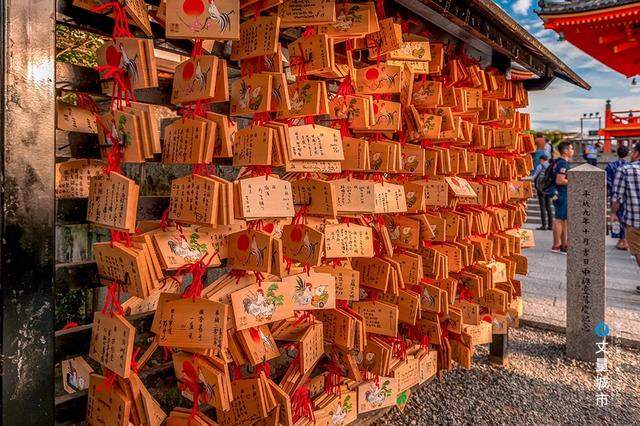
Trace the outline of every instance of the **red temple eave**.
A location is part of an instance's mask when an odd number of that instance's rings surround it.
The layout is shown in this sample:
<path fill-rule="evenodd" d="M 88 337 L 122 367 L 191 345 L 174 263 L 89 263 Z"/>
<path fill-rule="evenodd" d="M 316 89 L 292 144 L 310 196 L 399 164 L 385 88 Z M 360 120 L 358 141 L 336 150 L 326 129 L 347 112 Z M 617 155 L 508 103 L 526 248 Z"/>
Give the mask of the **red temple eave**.
<path fill-rule="evenodd" d="M 627 6 L 598 11 L 558 15 L 541 15 L 545 23 L 545 28 L 554 30 L 562 34 L 566 40 L 604 64 L 628 77 L 640 74 L 640 4 L 635 3 Z"/>

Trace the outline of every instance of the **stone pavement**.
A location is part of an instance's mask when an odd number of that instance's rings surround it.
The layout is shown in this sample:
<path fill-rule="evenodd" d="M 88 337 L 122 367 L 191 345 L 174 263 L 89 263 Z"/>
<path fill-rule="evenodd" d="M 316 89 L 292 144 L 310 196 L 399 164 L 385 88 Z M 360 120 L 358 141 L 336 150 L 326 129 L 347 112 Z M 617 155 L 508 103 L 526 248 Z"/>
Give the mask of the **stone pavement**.
<path fill-rule="evenodd" d="M 551 231 L 542 231 L 534 230 L 536 247 L 522 250 L 529 260 L 529 275 L 523 278 L 524 319 L 564 327 L 566 326 L 566 264 L 567 256 L 550 252 L 552 237 Z M 606 300 L 606 321 L 614 336 L 640 341 L 640 294 L 636 293 L 635 287 L 640 284 L 640 270 L 628 252 L 615 249 L 615 241 L 607 236 L 606 245 Z M 538 226 L 530 224 L 524 226 L 532 229 Z"/>

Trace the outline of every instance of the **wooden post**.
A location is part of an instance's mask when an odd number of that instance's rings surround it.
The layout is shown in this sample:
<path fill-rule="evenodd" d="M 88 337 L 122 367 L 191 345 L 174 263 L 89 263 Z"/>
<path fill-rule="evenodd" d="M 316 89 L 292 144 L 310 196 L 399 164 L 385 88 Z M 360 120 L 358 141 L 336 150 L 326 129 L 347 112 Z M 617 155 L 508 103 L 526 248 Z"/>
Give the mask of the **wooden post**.
<path fill-rule="evenodd" d="M 498 365 L 506 367 L 509 365 L 508 346 L 508 330 L 506 334 L 492 334 L 492 341 L 490 344 L 490 362 L 495 365 Z"/>
<path fill-rule="evenodd" d="M 7 0 L 2 3 L 1 12 L 3 27 L 0 37 L 2 69 L 1 82 L 3 107 L 0 138 L 2 148 L 0 163 L 3 189 L 1 198 L 0 230 L 2 239 L 0 254 L 0 280 L 2 311 L 2 379 L 2 425 L 34 425 L 51 424 L 54 413 L 53 319 L 54 228 L 55 207 L 54 188 L 55 113 L 55 48 L 54 44 L 55 14 L 55 1 L 46 0 Z"/>

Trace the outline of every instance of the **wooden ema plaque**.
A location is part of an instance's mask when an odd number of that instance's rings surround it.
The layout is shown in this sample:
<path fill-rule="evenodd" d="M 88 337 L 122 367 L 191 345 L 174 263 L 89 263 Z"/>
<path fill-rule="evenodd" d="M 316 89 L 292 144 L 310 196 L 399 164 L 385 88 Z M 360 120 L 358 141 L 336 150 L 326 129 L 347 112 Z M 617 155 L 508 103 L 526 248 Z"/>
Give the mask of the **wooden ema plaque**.
<path fill-rule="evenodd" d="M 185 298 L 179 298 L 165 302 L 156 312 L 157 320 L 159 324 L 159 345 L 189 349 L 214 349 L 222 347 L 222 343 L 226 334 L 227 305 L 205 299 L 189 297 Z"/>
<path fill-rule="evenodd" d="M 266 282 L 261 285 L 252 285 L 231 294 L 231 301 L 236 325 L 236 329 L 241 330 L 248 328 L 270 323 L 279 320 L 288 318 L 293 316 L 293 304 L 292 296 L 294 292 L 294 288 L 279 282 Z"/>
<path fill-rule="evenodd" d="M 171 100 L 171 104 L 182 104 L 190 102 L 209 100 L 215 98 L 216 88 L 216 78 L 219 59 L 215 56 L 202 55 L 190 58 L 176 66 L 174 77 Z"/>
<path fill-rule="evenodd" d="M 135 329 L 128 321 L 121 316 L 116 315 L 104 314 L 96 312 L 94 316 L 89 354 L 90 358 L 122 377 L 127 378 L 131 371 L 131 360 L 133 352 Z"/>
<path fill-rule="evenodd" d="M 174 39 L 189 39 L 238 40 L 240 36 L 240 13 L 239 2 L 235 0 L 217 0 L 213 2 L 207 2 L 203 0 L 166 0 L 166 37 Z"/>
<path fill-rule="evenodd" d="M 290 182 L 285 181 L 272 176 L 265 177 L 260 175 L 259 177 L 247 178 L 240 179 L 237 186 L 241 217 L 248 220 L 253 219 L 275 217 L 294 217 L 293 199 Z"/>
<path fill-rule="evenodd" d="M 278 8 L 278 15 L 281 19 L 281 28 L 298 27 L 306 25 L 311 25 L 328 24 L 334 22 L 336 18 L 335 4 L 333 1 L 319 0 L 285 0 Z"/>
<path fill-rule="evenodd" d="M 172 181 L 171 188 L 171 200 L 169 214 L 169 218 L 180 222 L 205 225 L 215 225 L 217 222 L 219 182 L 211 178 L 198 175 L 190 175 Z"/>
<path fill-rule="evenodd" d="M 135 231 L 135 226 L 137 211 L 139 187 L 134 181 L 122 175 L 115 172 L 95 176 L 90 178 L 88 203 L 87 212 L 87 221 L 103 226 L 110 229 L 132 233 Z"/>
<path fill-rule="evenodd" d="M 131 410 L 132 402 L 121 389 L 117 382 L 113 386 L 110 390 L 106 388 L 105 377 L 97 374 L 92 374 L 90 379 L 87 403 L 87 411 L 86 420 L 88 424 L 93 425 L 105 424 L 103 425 L 125 426 L 129 426 L 129 417 Z"/>
<path fill-rule="evenodd" d="M 280 17 L 275 14 L 270 16 L 261 16 L 255 19 L 251 19 L 244 22 L 240 25 L 240 36 L 238 41 L 233 42 L 231 57 L 232 60 L 239 60 L 251 58 L 258 56 L 265 56 L 276 52 L 280 25 Z"/>
<path fill-rule="evenodd" d="M 84 159 L 79 160 L 69 160 L 63 163 L 56 163 L 56 198 L 87 198 L 89 194 L 90 179 L 103 173 L 106 164 L 100 160 Z"/>

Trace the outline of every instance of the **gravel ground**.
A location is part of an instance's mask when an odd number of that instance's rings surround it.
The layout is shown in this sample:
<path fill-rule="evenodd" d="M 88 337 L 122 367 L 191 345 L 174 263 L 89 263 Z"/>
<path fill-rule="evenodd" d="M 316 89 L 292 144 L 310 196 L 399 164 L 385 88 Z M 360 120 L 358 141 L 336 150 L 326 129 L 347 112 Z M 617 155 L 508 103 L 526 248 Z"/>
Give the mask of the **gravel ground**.
<path fill-rule="evenodd" d="M 458 367 L 446 374 L 441 381 L 436 380 L 411 395 L 409 403 L 402 414 L 395 409 L 375 423 L 389 425 L 418 425 L 435 424 L 458 425 L 466 424 L 483 425 L 517 425 L 575 424 L 640 425 L 640 351 L 609 345 L 607 351 L 609 389 L 604 391 L 610 395 L 608 405 L 600 408 L 596 403 L 595 365 L 568 359 L 564 354 L 565 335 L 528 328 L 510 330 L 510 365 L 505 368 L 490 366 L 488 359 L 488 346 L 477 348 L 472 369 L 467 371 Z"/>

